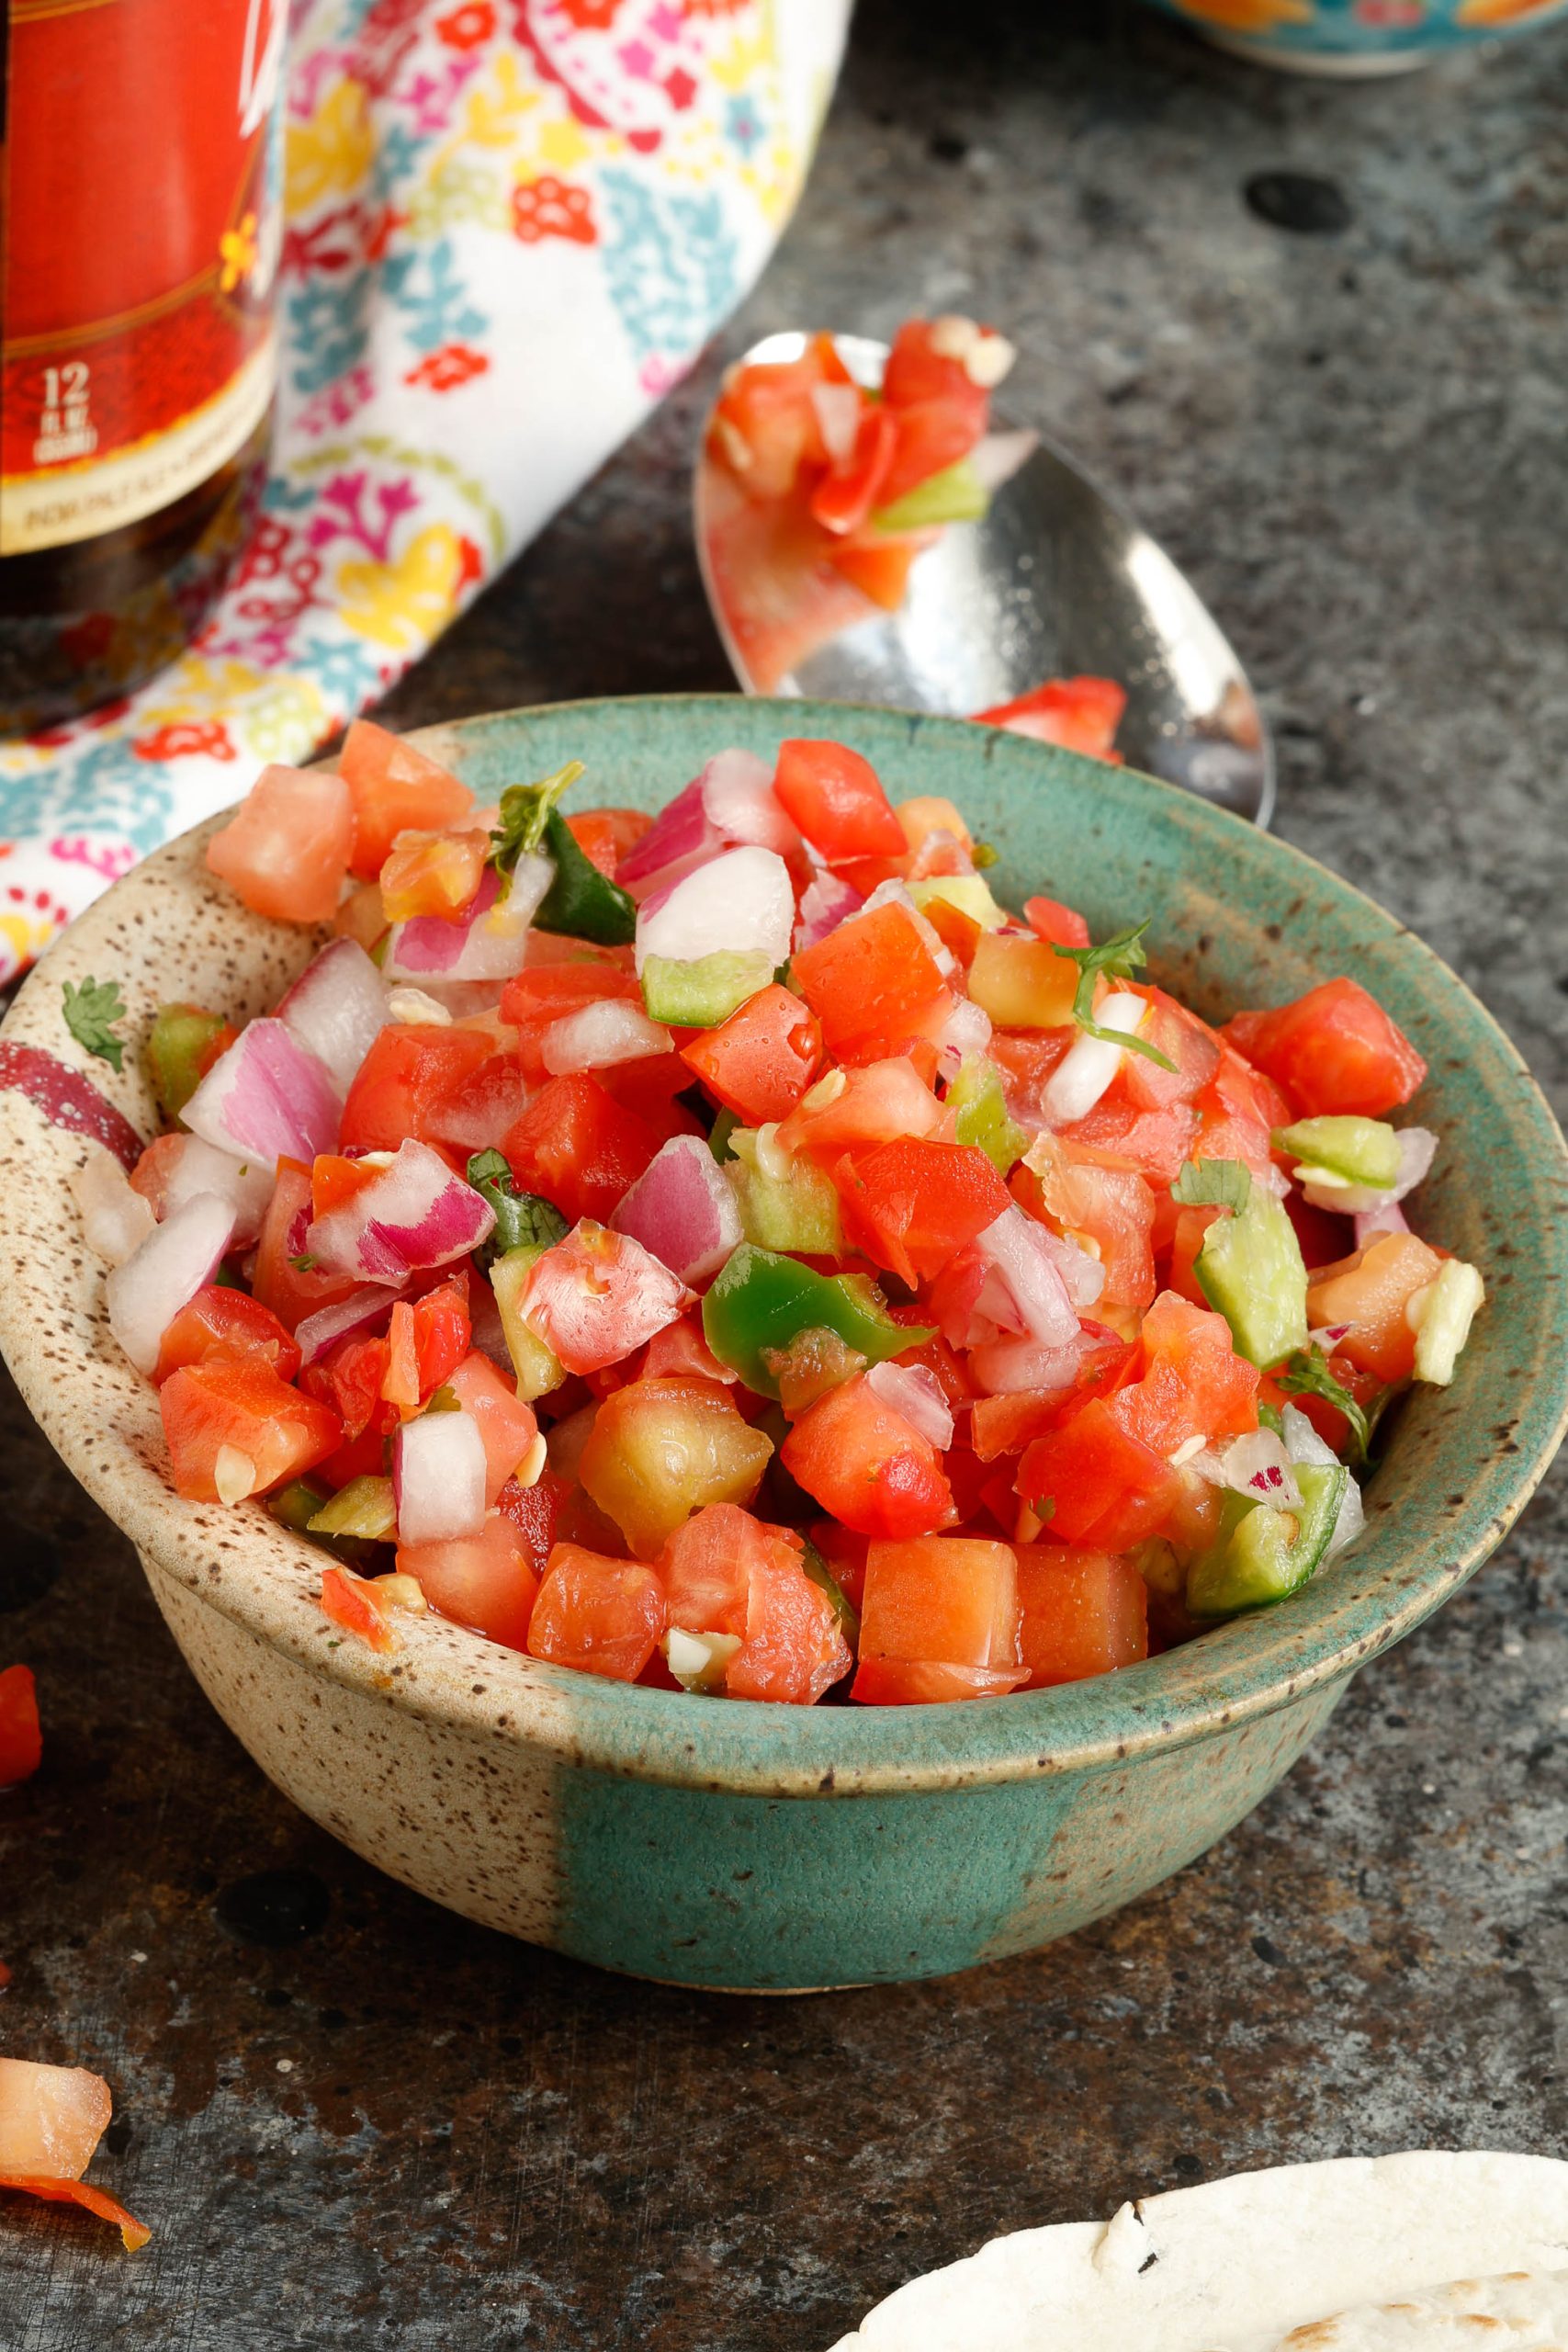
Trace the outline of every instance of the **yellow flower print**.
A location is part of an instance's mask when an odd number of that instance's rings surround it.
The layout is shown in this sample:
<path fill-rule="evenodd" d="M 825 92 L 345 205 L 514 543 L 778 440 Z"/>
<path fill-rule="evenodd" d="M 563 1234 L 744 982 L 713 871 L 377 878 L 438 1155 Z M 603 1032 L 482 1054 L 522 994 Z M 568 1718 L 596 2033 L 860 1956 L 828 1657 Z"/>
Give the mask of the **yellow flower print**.
<path fill-rule="evenodd" d="M 564 118 L 543 125 L 539 128 L 536 153 L 540 163 L 557 172 L 570 172 L 596 152 L 594 143 L 573 119 Z M 601 133 L 597 152 L 616 152 L 620 143 L 618 140 L 608 140 Z"/>
<path fill-rule="evenodd" d="M 243 217 L 237 230 L 224 231 L 220 239 L 220 283 L 221 292 L 230 293 L 250 274 L 258 256 L 257 215 L 248 210 Z"/>
<path fill-rule="evenodd" d="M 493 92 L 482 88 L 474 92 L 468 102 L 465 127 L 466 140 L 479 145 L 505 149 L 513 145 L 521 118 L 540 104 L 540 92 L 523 82 L 515 56 L 503 51 L 494 60 Z"/>
<path fill-rule="evenodd" d="M 1267 33 L 1283 25 L 1303 25 L 1312 22 L 1314 13 L 1314 0 L 1177 0 L 1183 12 L 1202 22 L 1234 31 L 1248 33 Z"/>
<path fill-rule="evenodd" d="M 329 195 L 352 193 L 370 174 L 376 146 L 366 92 L 358 82 L 346 78 L 333 85 L 308 122 L 288 128 L 286 144 L 286 204 L 290 217 L 298 216 Z"/>
<path fill-rule="evenodd" d="M 397 560 L 389 563 L 355 560 L 344 560 L 336 573 L 342 620 L 358 634 L 395 651 L 416 650 L 437 632 L 453 612 L 461 585 L 470 574 L 462 542 L 448 524 L 433 523 L 418 533 Z"/>

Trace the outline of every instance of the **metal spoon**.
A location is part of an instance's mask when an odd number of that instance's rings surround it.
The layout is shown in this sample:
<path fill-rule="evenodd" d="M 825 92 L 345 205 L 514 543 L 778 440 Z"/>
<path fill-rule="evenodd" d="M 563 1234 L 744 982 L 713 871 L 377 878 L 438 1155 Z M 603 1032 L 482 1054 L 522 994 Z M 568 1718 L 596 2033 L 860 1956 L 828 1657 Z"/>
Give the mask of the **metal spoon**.
<path fill-rule="evenodd" d="M 966 716 L 1010 700 L 1050 677 L 1090 673 L 1116 679 L 1129 695 L 1116 742 L 1130 764 L 1205 796 L 1266 828 L 1274 806 L 1274 762 L 1269 732 L 1238 658 L 1192 586 L 1158 545 L 1130 521 L 1064 453 L 1042 438 L 1018 471 L 998 490 L 982 522 L 948 526 L 940 543 L 917 560 L 904 605 L 894 614 L 870 609 L 815 648 L 767 691 Z M 705 592 L 728 655 L 744 692 L 761 692 L 727 620 L 711 535 L 722 490 L 705 429 L 694 487 L 694 526 Z M 850 372 L 865 386 L 879 385 L 888 347 L 866 337 L 834 338 Z M 804 353 L 806 335 L 789 332 L 766 337 L 745 354 L 743 364 L 789 362 Z"/>

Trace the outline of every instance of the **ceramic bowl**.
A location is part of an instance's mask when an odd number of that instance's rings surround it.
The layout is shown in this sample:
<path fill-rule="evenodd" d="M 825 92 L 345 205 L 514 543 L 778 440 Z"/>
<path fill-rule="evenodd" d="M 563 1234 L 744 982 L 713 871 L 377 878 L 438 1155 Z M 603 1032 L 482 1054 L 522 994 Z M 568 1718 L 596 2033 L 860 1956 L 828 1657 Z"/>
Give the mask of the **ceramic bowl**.
<path fill-rule="evenodd" d="M 94 1132 L 133 1148 L 154 1126 L 138 1052 L 118 1076 L 78 1047 L 62 1022 L 62 982 L 118 979 L 137 1041 L 160 1000 L 187 997 L 245 1017 L 267 1008 L 313 949 L 311 936 L 248 916 L 203 867 L 204 829 L 152 855 L 74 923 L 26 983 L 0 1036 L 0 1340 L 26 1398 L 72 1471 L 137 1546 L 159 1605 L 203 1689 L 264 1770 L 310 1816 L 396 1877 L 476 1920 L 614 1969 L 703 1986 L 781 1990 L 917 1977 L 1033 1948 L 1126 1903 L 1203 1850 L 1258 1803 L 1330 1713 L 1354 1672 L 1439 1606 L 1495 1548 L 1546 1467 L 1568 1411 L 1560 1308 L 1568 1271 L 1564 1147 L 1535 1085 L 1487 1013 L 1427 948 L 1353 889 L 1278 840 L 1159 782 L 957 721 L 807 703 L 683 697 L 591 703 L 486 718 L 416 739 L 462 771 L 481 797 L 582 756 L 594 799 L 657 805 L 728 742 L 770 753 L 784 734 L 839 736 L 867 754 L 897 794 L 951 793 L 998 849 L 1004 898 L 1044 885 L 1083 907 L 1098 933 L 1149 914 L 1155 973 L 1205 1012 L 1286 1000 L 1329 973 L 1353 972 L 1382 1000 L 1432 1064 L 1417 1111 L 1445 1139 L 1420 1215 L 1485 1276 L 1489 1300 L 1452 1388 L 1413 1397 L 1370 1489 L 1367 1536 L 1288 1603 L 1108 1679 L 992 1702 L 886 1710 L 727 1703 L 606 1682 L 538 1664 L 442 1622 L 415 1622 L 391 1660 L 340 1640 L 318 1607 L 321 1555 L 250 1504 L 232 1510 L 182 1502 L 170 1490 L 154 1393 L 125 1363 L 104 1325 L 102 1269 L 85 1250 L 65 1178 Z"/>
<path fill-rule="evenodd" d="M 1414 68 L 1444 54 L 1537 28 L 1562 16 L 1568 0 L 1153 0 L 1166 13 L 1179 17 L 1217 45 L 1258 63 L 1293 72 L 1346 77 L 1388 74 Z"/>

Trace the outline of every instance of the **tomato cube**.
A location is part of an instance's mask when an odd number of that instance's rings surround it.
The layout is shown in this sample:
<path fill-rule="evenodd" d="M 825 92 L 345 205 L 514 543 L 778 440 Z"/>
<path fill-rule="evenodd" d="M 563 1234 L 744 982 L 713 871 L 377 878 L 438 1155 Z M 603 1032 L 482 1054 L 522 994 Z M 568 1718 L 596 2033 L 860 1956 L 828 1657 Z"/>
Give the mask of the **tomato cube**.
<path fill-rule="evenodd" d="M 514 1387 L 484 1354 L 470 1351 L 444 1379 L 455 1396 L 461 1408 L 473 1416 L 484 1444 L 487 1464 L 486 1503 L 495 1506 L 508 1482 L 533 1452 L 537 1436 L 537 1419 L 531 1407 L 517 1396 Z"/>
<path fill-rule="evenodd" d="M 381 868 L 379 882 L 384 917 L 389 924 L 425 917 L 452 920 L 467 909 L 479 890 L 490 851 L 490 836 L 481 830 L 441 832 L 407 831 L 400 835 Z"/>
<path fill-rule="evenodd" d="M 579 1464 L 581 1484 L 593 1503 L 610 1518 L 637 1557 L 654 1560 L 676 1528 L 703 1506 L 722 1502 L 750 1503 L 773 1450 L 767 1436 L 746 1422 L 727 1390 L 703 1380 L 642 1379 L 619 1389 L 600 1406 Z"/>
<path fill-rule="evenodd" d="M 327 922 L 337 909 L 353 846 L 353 820 L 349 792 L 338 776 L 275 765 L 265 768 L 227 825 L 215 833 L 208 846 L 206 861 L 210 870 L 230 883 L 248 908 L 259 915 L 299 922 Z"/>
<path fill-rule="evenodd" d="M 344 1152 L 396 1151 L 405 1137 L 440 1141 L 444 1114 L 454 1092 L 491 1057 L 492 1042 L 483 1032 L 446 1026 L 391 1023 L 377 1035 L 352 1083 L 344 1105 L 339 1140 Z"/>
<path fill-rule="evenodd" d="M 1416 1336 L 1406 1313 L 1411 1298 L 1438 1277 L 1443 1261 L 1413 1233 L 1395 1233 L 1378 1238 L 1350 1259 L 1314 1272 L 1306 1309 L 1313 1328 L 1348 1326 L 1335 1348 L 1353 1365 L 1386 1385 L 1409 1379 L 1414 1370 Z"/>
<path fill-rule="evenodd" d="M 354 1277 L 331 1274 L 297 1262 L 308 1255 L 306 1237 L 313 1215 L 310 1170 L 299 1162 L 286 1159 L 279 1160 L 273 1195 L 262 1223 L 252 1281 L 253 1296 L 271 1309 L 290 1333 L 309 1315 L 346 1299 L 357 1286 Z"/>
<path fill-rule="evenodd" d="M 529 967 L 507 983 L 501 1002 L 502 1018 L 515 1028 L 522 1073 L 530 1086 L 541 1086 L 548 1078 L 542 1053 L 544 1036 L 552 1026 L 590 1005 L 606 1000 L 641 1003 L 641 992 L 634 974 L 611 961 L 595 958 Z"/>
<path fill-rule="evenodd" d="M 15 1786 L 31 1776 L 39 1768 L 42 1755 L 42 1741 L 33 1671 L 24 1664 L 15 1664 L 0 1671 L 0 1788 Z"/>
<path fill-rule="evenodd" d="M 789 1152 L 803 1151 L 826 1164 L 834 1163 L 846 1149 L 924 1136 L 935 1129 L 943 1119 L 943 1108 L 906 1056 L 897 1056 L 840 1072 L 845 1083 L 829 1102 L 802 1103 L 781 1124 L 777 1141 Z"/>
<path fill-rule="evenodd" d="M 621 1681 L 634 1682 L 647 1667 L 666 1625 L 666 1604 L 660 1581 L 650 1566 L 608 1558 L 570 1543 L 557 1544 L 533 1610 L 527 1638 L 528 1652 L 536 1657 Z"/>
<path fill-rule="evenodd" d="M 1008 1188 L 986 1153 L 978 1148 L 910 1138 L 843 1156 L 833 1171 L 847 1239 L 877 1264 L 912 1284 L 933 1279 L 953 1258 L 1013 1204 Z"/>
<path fill-rule="evenodd" d="M 1238 1052 L 1285 1088 L 1304 1115 L 1359 1114 L 1380 1118 L 1412 1097 L 1427 1075 L 1427 1063 L 1374 999 L 1352 979 L 1338 977 L 1316 987 L 1289 1005 L 1273 1011 L 1239 1012 L 1225 1026 L 1224 1035 Z"/>
<path fill-rule="evenodd" d="M 852 1065 L 881 1060 L 909 1039 L 937 1037 L 953 1002 L 942 973 L 908 911 L 894 903 L 854 917 L 792 958 L 792 978 L 820 1023 L 827 1053 L 833 1059 Z"/>
<path fill-rule="evenodd" d="M 337 1447 L 343 1432 L 338 1416 L 325 1404 L 289 1386 L 264 1362 L 191 1364 L 172 1373 L 159 1392 L 160 1408 L 177 1493 L 187 1500 L 231 1502 L 267 1491 L 288 1479 L 299 1477 Z"/>
<path fill-rule="evenodd" d="M 401 1645 L 389 1620 L 368 1589 L 367 1581 L 334 1566 L 322 1571 L 320 1603 L 325 1616 L 341 1629 L 379 1653 L 389 1653 Z"/>
<path fill-rule="evenodd" d="M 1144 1659 L 1148 1654 L 1147 1587 L 1132 1562 L 1107 1553 L 1046 1543 L 1016 1546 L 1021 1620 L 1021 1655 L 1032 1690 L 1093 1677 Z"/>
<path fill-rule="evenodd" d="M 586 1073 L 574 1073 L 546 1084 L 505 1135 L 500 1146 L 520 1186 L 551 1200 L 570 1219 L 606 1220 L 629 1185 L 646 1170 L 664 1139 L 643 1119 L 614 1100 L 603 1086 Z"/>
<path fill-rule="evenodd" d="M 1018 1687 L 1027 1678 L 1019 1653 L 1020 1616 L 1014 1554 L 1007 1544 L 965 1537 L 934 1536 L 906 1542 L 874 1542 L 868 1550 L 861 1626 L 861 1663 L 852 1695 L 865 1703 L 892 1703 L 995 1694 Z M 908 1675 L 883 1669 L 904 1668 L 957 1670 Z"/>
<path fill-rule="evenodd" d="M 828 1392 L 800 1418 L 779 1451 L 782 1463 L 806 1492 L 847 1527 L 874 1537 L 894 1539 L 926 1534 L 952 1519 L 952 1495 L 936 1446 L 878 1396 L 863 1374 Z"/>
<path fill-rule="evenodd" d="M 993 932 L 980 935 L 968 973 L 968 992 L 998 1028 L 1014 1030 L 1055 1030 L 1071 1021 L 1078 977 L 1077 966 L 1042 939 Z"/>
<path fill-rule="evenodd" d="M 422 751 L 371 721 L 357 718 L 349 728 L 340 759 L 341 775 L 351 798 L 354 824 L 353 872 L 367 879 L 378 876 L 400 833 L 409 830 L 434 831 L 458 824 L 473 807 L 473 797 L 468 786 Z"/>
<path fill-rule="evenodd" d="M 270 1366 L 283 1380 L 291 1380 L 299 1369 L 300 1350 L 276 1314 L 255 1298 L 232 1287 L 212 1284 L 202 1288 L 177 1314 L 164 1333 L 153 1377 L 159 1386 L 174 1372 L 186 1365 L 205 1363 L 258 1361 Z"/>
<path fill-rule="evenodd" d="M 1049 1526 L 1054 1540 L 1117 1551 L 1126 1550 L 1154 1532 L 1179 1495 L 1179 1476 L 1164 1457 L 1118 1423 L 1106 1401 L 1090 1398 L 1048 1432 L 1033 1441 L 1023 1454 L 1015 1491 Z"/>
<path fill-rule="evenodd" d="M 1255 1366 L 1236 1353 L 1225 1318 L 1167 1292 L 1154 1301 L 1141 1327 L 1140 1379 L 1121 1389 L 1107 1408 L 1118 1425 L 1156 1453 L 1168 1457 L 1196 1437 L 1211 1442 L 1247 1432 L 1258 1426 L 1257 1399 L 1260 1374 Z"/>
<path fill-rule="evenodd" d="M 794 1111 L 812 1080 L 821 1057 L 822 1032 L 809 1009 L 789 990 L 774 983 L 749 1000 L 717 1027 L 703 1032 L 682 1050 L 681 1058 L 720 1102 L 750 1127 L 782 1120 Z"/>
<path fill-rule="evenodd" d="M 560 1241 L 544 1252 L 533 1265 L 520 1297 L 523 1319 L 569 1372 L 586 1374 L 623 1360 L 682 1313 L 694 1298 L 683 1283 L 634 1238 L 583 1219 Z"/>
<path fill-rule="evenodd" d="M 443 1615 L 512 1648 L 525 1650 L 539 1584 L 526 1535 L 508 1514 L 492 1510 L 478 1532 L 463 1537 L 400 1546 L 396 1555 L 398 1572 L 416 1577 L 429 1603 Z"/>
<path fill-rule="evenodd" d="M 725 1689 L 729 1697 L 810 1706 L 850 1671 L 854 1659 L 829 1595 L 805 1573 L 803 1539 L 787 1530 L 764 1526 L 750 1568 L 742 1645 L 725 1670 Z"/>
<path fill-rule="evenodd" d="M 1113 748 L 1115 734 L 1126 707 L 1127 694 L 1118 683 L 1092 676 L 1050 680 L 1019 697 L 976 714 L 980 722 L 1120 764 L 1120 756 Z"/>
<path fill-rule="evenodd" d="M 908 849 L 902 825 L 870 763 L 848 747 L 827 740 L 790 739 L 781 744 L 773 782 L 776 795 L 798 830 L 830 865 L 865 856 L 902 857 Z"/>

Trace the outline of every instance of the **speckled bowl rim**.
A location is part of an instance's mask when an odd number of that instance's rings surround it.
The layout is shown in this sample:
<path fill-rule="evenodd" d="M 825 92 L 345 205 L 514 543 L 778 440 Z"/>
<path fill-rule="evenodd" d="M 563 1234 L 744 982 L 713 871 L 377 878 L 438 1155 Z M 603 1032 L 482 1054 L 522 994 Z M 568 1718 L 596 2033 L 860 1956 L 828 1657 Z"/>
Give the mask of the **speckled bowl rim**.
<path fill-rule="evenodd" d="M 1568 1423 L 1568 1358 L 1554 1332 L 1568 1285 L 1568 1151 L 1535 1082 L 1494 1020 L 1431 951 L 1371 900 L 1296 849 L 1160 782 L 953 720 L 858 707 L 689 695 L 595 700 L 500 714 L 421 731 L 415 741 L 463 766 L 504 758 L 515 773 L 553 763 L 521 748 L 565 731 L 592 755 L 593 730 L 633 729 L 634 741 L 774 741 L 786 733 L 840 734 L 886 760 L 919 744 L 951 763 L 952 789 L 982 808 L 988 777 L 1039 797 L 1094 797 L 1092 833 L 1121 828 L 1158 854 L 1224 917 L 1236 897 L 1289 912 L 1315 900 L 1314 920 L 1347 938 L 1393 1011 L 1463 1049 L 1450 1058 L 1512 1125 L 1512 1176 L 1527 1193 L 1533 1279 L 1493 1293 L 1474 1386 L 1424 1392 L 1409 1408 L 1441 1451 L 1456 1413 L 1484 1429 L 1461 1492 L 1387 1525 L 1388 1504 L 1372 1485 L 1368 1539 L 1285 1605 L 1112 1677 L 990 1704 L 877 1711 L 707 1703 L 554 1669 L 437 1621 L 412 1622 L 393 1661 L 338 1639 L 317 1606 L 321 1554 L 249 1504 L 233 1512 L 180 1501 L 169 1489 L 154 1395 L 119 1357 L 101 1321 L 101 1270 L 86 1257 L 63 1174 L 84 1156 L 81 1137 L 54 1126 L 16 1084 L 0 1081 L 0 1158 L 25 1175 L 0 1187 L 0 1343 L 26 1400 L 73 1474 L 152 1565 L 321 1676 L 474 1736 L 522 1741 L 569 1763 L 637 1779 L 771 1797 L 925 1792 L 1101 1768 L 1158 1753 L 1258 1718 L 1337 1679 L 1398 1640 L 1457 1589 L 1506 1533 L 1546 1469 Z M 310 951 L 310 936 L 246 915 L 200 862 L 210 823 L 167 845 L 118 882 L 57 942 L 22 988 L 0 1042 L 42 1049 L 85 1077 L 143 1136 L 154 1131 L 151 1101 L 134 1053 L 120 1078 L 85 1054 L 62 1026 L 61 983 L 145 965 L 127 988 L 134 1014 L 164 998 L 224 989 L 236 1013 L 263 1010 Z M 1446 1136 L 1464 1198 L 1486 1201 L 1501 1156 L 1472 1147 L 1474 1120 L 1463 1120 Z M 1117 910 L 1096 906 L 1093 876 L 1056 874 L 1101 924 Z"/>

